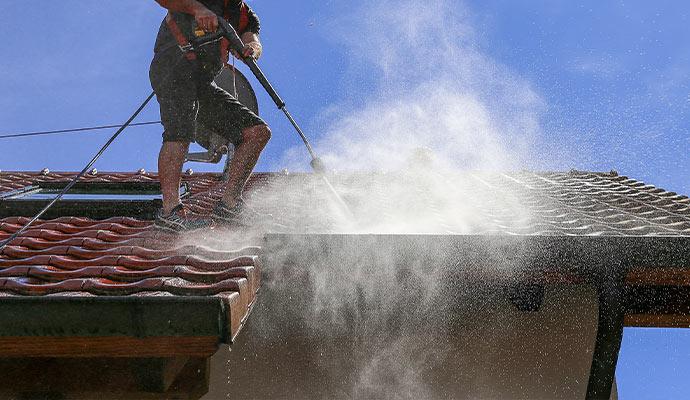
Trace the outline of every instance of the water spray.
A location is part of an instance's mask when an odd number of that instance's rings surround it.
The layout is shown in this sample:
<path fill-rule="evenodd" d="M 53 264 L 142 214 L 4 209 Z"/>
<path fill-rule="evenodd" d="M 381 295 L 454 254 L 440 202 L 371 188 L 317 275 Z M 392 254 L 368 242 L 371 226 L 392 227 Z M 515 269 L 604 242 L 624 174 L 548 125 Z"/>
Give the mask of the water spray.
<path fill-rule="evenodd" d="M 353 216 L 350 209 L 329 181 L 326 175 L 326 169 L 323 162 L 314 152 L 306 137 L 296 122 L 285 107 L 285 103 L 272 86 L 254 59 L 250 57 L 243 58 L 243 60 L 248 66 L 256 78 L 261 84 L 279 109 L 282 110 L 300 136 L 306 147 L 311 157 L 310 165 L 314 171 L 318 173 L 323 179 L 326 185 L 341 208 L 350 220 Z M 244 44 L 235 30 L 229 23 L 222 18 L 218 18 L 218 29 L 215 33 L 204 35 L 195 39 L 188 45 L 179 47 L 184 51 L 188 52 L 200 47 L 217 41 L 223 38 L 227 39 L 231 48 L 238 54 L 242 54 Z"/>

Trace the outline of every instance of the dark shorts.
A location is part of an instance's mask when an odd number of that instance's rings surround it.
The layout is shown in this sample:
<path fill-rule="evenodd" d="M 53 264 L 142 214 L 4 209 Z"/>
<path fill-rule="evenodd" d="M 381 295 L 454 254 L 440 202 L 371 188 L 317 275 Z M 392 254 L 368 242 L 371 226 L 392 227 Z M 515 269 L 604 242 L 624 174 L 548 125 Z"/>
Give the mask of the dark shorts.
<path fill-rule="evenodd" d="M 197 124 L 223 137 L 235 145 L 242 141 L 242 132 L 245 128 L 260 125 L 266 125 L 264 121 L 223 89 L 213 83 L 211 74 L 198 67 L 198 60 L 189 60 L 183 57 L 178 61 L 181 53 L 178 48 L 174 47 L 156 56 L 151 64 L 150 73 L 151 84 L 156 94 L 160 107 L 161 122 L 164 128 L 163 142 L 195 142 Z"/>

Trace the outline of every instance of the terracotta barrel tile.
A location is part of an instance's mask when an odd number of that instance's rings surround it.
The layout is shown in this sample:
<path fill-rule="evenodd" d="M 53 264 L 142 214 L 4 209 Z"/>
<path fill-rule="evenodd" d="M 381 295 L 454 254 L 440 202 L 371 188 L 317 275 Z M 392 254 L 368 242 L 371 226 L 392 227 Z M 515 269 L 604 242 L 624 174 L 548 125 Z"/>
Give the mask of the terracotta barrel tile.
<path fill-rule="evenodd" d="M 89 266 L 80 269 L 72 270 L 68 270 L 45 267 L 14 267 L 4 274 L 0 275 L 15 276 L 10 274 L 12 269 L 17 269 L 18 272 L 26 272 L 26 276 L 53 282 L 57 282 L 72 279 L 85 279 L 89 278 L 100 279 L 106 279 L 110 281 L 119 283 L 126 282 L 134 282 L 146 279 L 154 278 L 179 277 L 192 281 L 211 282 L 217 281 L 231 277 L 241 277 L 241 271 L 234 271 L 234 274 L 228 273 L 218 273 L 209 280 L 207 276 L 199 277 L 200 274 L 190 271 L 185 272 L 176 266 L 165 266 L 153 268 L 145 270 L 131 270 L 126 268 L 109 266 L 103 267 L 93 266 Z"/>
<path fill-rule="evenodd" d="M 151 278 L 129 283 L 121 283 L 105 279 L 94 279 L 76 280 L 83 283 L 79 288 L 94 294 L 105 295 L 126 295 L 140 292 L 151 291 L 163 291 L 178 295 L 202 296 L 209 295 L 225 291 L 239 291 L 242 285 L 246 286 L 246 279 L 240 278 L 235 278 L 229 279 L 213 284 L 194 284 L 188 281 L 177 278 Z M 58 287 L 62 286 L 72 288 L 78 287 L 72 281 L 66 281 L 54 285 Z"/>
<path fill-rule="evenodd" d="M 21 249 L 15 246 L 6 246 L 0 250 L 0 254 L 9 257 L 17 259 L 22 258 L 28 258 L 40 255 L 67 255 L 70 248 L 70 246 L 55 246 L 45 249 L 38 250 L 28 249 Z"/>
<path fill-rule="evenodd" d="M 240 292 L 241 285 L 242 286 L 246 287 L 246 279 L 242 278 L 233 278 L 210 284 L 194 284 L 185 280 L 179 279 L 163 279 L 163 286 L 165 291 L 178 295 L 195 296 L 206 296 L 216 294 L 222 292 L 227 292 L 231 291 Z"/>
<path fill-rule="evenodd" d="M 193 270 L 187 267 L 178 267 L 177 271 L 175 271 L 175 276 L 179 277 L 191 282 L 208 283 L 218 282 L 232 278 L 246 278 L 252 288 L 254 284 L 253 267 L 234 267 L 226 270 L 214 272 L 202 272 Z"/>
<path fill-rule="evenodd" d="M 28 276 L 29 272 L 34 268 L 30 266 L 13 266 L 6 268 L 0 268 L 0 277 L 17 277 Z"/>
<path fill-rule="evenodd" d="M 229 260 L 215 261 L 208 261 L 196 257 L 183 255 L 166 257 L 161 259 L 147 260 L 132 256 L 118 255 L 106 255 L 91 259 L 77 259 L 65 256 L 43 254 L 20 259 L 0 259 L 0 267 L 10 267 L 20 265 L 51 265 L 70 270 L 79 269 L 88 266 L 121 266 L 131 268 L 138 270 L 147 269 L 164 265 L 188 265 L 196 267 L 205 271 L 221 271 L 229 268 L 243 266 L 251 266 L 255 264 L 257 256 L 247 256 L 237 257 Z"/>
<path fill-rule="evenodd" d="M 142 232 L 150 231 L 153 224 L 146 225 L 139 227 L 132 227 L 126 226 L 122 224 L 109 224 L 109 227 L 103 229 L 105 229 L 124 235 L 133 235 Z"/>
<path fill-rule="evenodd" d="M 249 266 L 253 266 L 256 262 L 258 256 L 242 256 L 230 260 L 218 261 L 208 261 L 193 256 L 189 256 L 186 263 L 188 265 L 208 271 L 216 271 L 223 270 L 234 267 Z"/>
<path fill-rule="evenodd" d="M 132 246 L 117 246 L 109 249 L 99 250 L 93 250 L 76 247 L 70 247 L 65 255 L 68 255 L 78 259 L 90 260 L 110 255 L 112 256 L 123 255 L 128 255 L 132 253 Z"/>
<path fill-rule="evenodd" d="M 174 277 L 178 275 L 177 267 L 173 266 L 160 266 L 162 267 L 157 267 L 146 270 L 135 270 L 119 267 L 105 267 L 100 276 L 92 276 L 95 277 L 100 277 L 119 282 L 122 281 L 136 281 L 153 278 Z"/>
<path fill-rule="evenodd" d="M 51 282 L 58 282 L 73 279 L 81 279 L 93 277 L 100 277 L 105 267 L 90 267 L 74 270 L 66 270 L 36 266 L 31 268 L 26 275 L 30 277 Z"/>
<path fill-rule="evenodd" d="M 187 265 L 187 256 L 171 256 L 159 259 L 151 260 L 143 259 L 132 256 L 123 256 L 117 258 L 116 262 L 113 265 L 121 266 L 140 270 L 163 265 Z M 94 260 L 89 260 L 92 262 L 100 262 L 99 258 Z"/>
<path fill-rule="evenodd" d="M 64 245 L 65 246 L 78 246 L 83 245 L 84 239 L 77 237 L 55 242 L 51 241 L 47 241 L 39 238 L 28 238 L 20 237 L 11 242 L 12 245 L 16 245 L 36 250 L 47 249 L 52 247 Z"/>
<path fill-rule="evenodd" d="M 151 237 L 152 232 L 146 230 L 138 232 L 133 234 L 123 235 L 115 233 L 108 231 L 98 230 L 100 231 L 91 231 L 83 232 L 94 236 L 88 236 L 102 240 L 110 242 L 118 242 L 132 238 L 137 237 Z"/>
<path fill-rule="evenodd" d="M 67 234 L 56 231 L 41 229 L 29 229 L 23 233 L 24 236 L 41 238 L 47 241 L 60 241 L 69 239 L 77 237 L 81 238 L 88 237 L 95 237 L 96 232 L 85 231 L 87 232 L 81 232 L 77 235 L 71 234 Z"/>
<path fill-rule="evenodd" d="M 90 238 L 84 238 L 82 245 L 85 249 L 98 250 L 106 250 L 118 247 L 122 245 L 129 246 L 143 246 L 150 242 L 150 240 L 146 238 L 137 238 L 125 239 L 119 242 L 111 242 L 103 241 L 98 239 Z"/>
<path fill-rule="evenodd" d="M 62 268 L 72 270 L 94 265 L 97 266 L 104 266 L 117 265 L 118 261 L 124 256 L 112 255 L 104 256 L 93 259 L 85 260 L 78 260 L 70 257 L 58 256 L 52 256 L 50 259 L 48 264 Z"/>
<path fill-rule="evenodd" d="M 48 297 L 94 297 L 97 296 L 93 294 L 88 292 L 82 291 L 71 291 L 69 292 L 56 292 L 45 295 Z"/>
<path fill-rule="evenodd" d="M 31 220 L 30 218 L 22 217 L 6 217 L 8 218 L 4 218 L 0 221 L 10 224 L 13 224 L 22 226 L 29 222 Z"/>
<path fill-rule="evenodd" d="M 55 220 L 53 221 L 66 223 L 68 224 L 78 226 L 84 226 L 89 225 L 93 223 L 93 220 L 87 218 L 81 217 L 62 217 Z"/>
<path fill-rule="evenodd" d="M 193 246 L 188 246 L 176 248 L 172 248 L 161 250 L 146 248 L 138 246 L 134 247 L 134 245 L 131 249 L 131 254 L 145 259 L 160 259 L 168 256 L 175 255 L 173 256 L 185 255 L 193 253 Z"/>
<path fill-rule="evenodd" d="M 163 290 L 163 278 L 151 278 L 129 283 L 121 283 L 105 279 L 88 279 L 84 280 L 83 289 L 93 294 L 102 295 L 107 295 L 120 296 L 147 291 L 158 291 Z"/>
<path fill-rule="evenodd" d="M 0 259 L 0 267 L 5 268 L 20 265 L 47 265 L 49 262 L 52 256 L 48 255 L 41 255 L 39 256 L 35 256 L 24 259 Z"/>
<path fill-rule="evenodd" d="M 102 221 L 103 222 L 116 223 L 131 227 L 148 227 L 152 225 L 154 221 L 144 221 L 129 217 L 113 217 Z"/>
<path fill-rule="evenodd" d="M 162 266 L 144 270 L 135 270 L 119 267 L 87 267 L 76 270 L 59 270 L 42 267 L 13 267 L 19 273 L 26 272 L 26 276 L 52 281 L 56 281 L 79 278 L 104 278 L 114 282 L 133 282 L 153 278 L 179 278 L 194 283 L 215 283 L 233 278 L 246 278 L 250 284 L 250 288 L 255 286 L 252 267 L 235 267 L 224 271 L 212 272 L 203 272 L 194 270 L 187 267 L 173 266 Z M 5 276 L 18 276 L 8 272 Z"/>
<path fill-rule="evenodd" d="M 244 255 L 252 254 L 249 249 L 247 252 L 239 251 L 230 252 L 214 250 L 204 246 L 197 246 L 189 245 L 187 246 L 173 247 L 163 250 L 146 248 L 138 246 L 131 247 L 130 253 L 139 257 L 147 259 L 160 259 L 169 256 L 181 256 L 194 255 L 206 259 L 215 260 L 230 259 Z"/>
<path fill-rule="evenodd" d="M 91 230 L 102 230 L 115 232 L 121 234 L 128 235 L 137 233 L 147 229 L 147 227 L 136 228 L 134 227 L 128 227 L 120 224 L 110 223 L 105 223 L 97 221 L 93 221 L 91 224 L 75 225 L 59 222 L 52 222 L 41 224 L 38 228 L 52 230 L 68 234 L 74 234 Z"/>
<path fill-rule="evenodd" d="M 2 232 L 12 234 L 18 231 L 24 225 L 9 223 L 11 222 L 0 222 L 0 232 Z M 8 237 L 10 236 L 9 234 Z"/>
<path fill-rule="evenodd" d="M 72 291 L 81 291 L 85 281 L 79 279 L 64 281 L 58 283 L 38 284 L 32 284 L 23 282 L 17 279 L 9 278 L 0 278 L 0 286 L 3 290 L 7 290 L 21 295 L 30 296 L 42 296 L 57 292 Z"/>
<path fill-rule="evenodd" d="M 242 256 L 258 255 L 261 249 L 260 247 L 252 246 L 244 247 L 237 250 L 229 251 L 215 250 L 205 246 L 198 245 L 196 246 L 187 246 L 171 249 L 171 251 L 181 254 L 187 254 L 194 255 L 198 257 L 210 260 L 230 259 Z"/>

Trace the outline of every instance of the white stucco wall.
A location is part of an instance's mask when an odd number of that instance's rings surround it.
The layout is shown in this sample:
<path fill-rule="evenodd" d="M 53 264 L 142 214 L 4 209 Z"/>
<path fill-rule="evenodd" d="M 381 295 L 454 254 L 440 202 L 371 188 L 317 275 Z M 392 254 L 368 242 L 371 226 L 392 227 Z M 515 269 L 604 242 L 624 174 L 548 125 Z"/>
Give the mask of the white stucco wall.
<path fill-rule="evenodd" d="M 445 317 L 428 319 L 413 312 L 401 321 L 370 321 L 367 317 L 385 318 L 376 307 L 368 311 L 366 306 L 359 311 L 365 315 L 350 319 L 358 327 L 346 327 L 347 319 L 330 318 L 320 319 L 321 325 L 315 325 L 313 311 L 295 304 L 311 304 L 304 298 L 313 296 L 313 291 L 297 286 L 268 284 L 262 289 L 260 300 L 238 340 L 231 348 L 223 347 L 212 360 L 211 390 L 203 399 L 251 398 L 413 398 L 560 399 L 583 399 L 586 391 L 597 327 L 597 301 L 594 287 L 564 284 L 547 285 L 540 310 L 536 312 L 519 312 L 501 290 L 467 286 L 457 293 L 451 305 L 443 305 Z"/>

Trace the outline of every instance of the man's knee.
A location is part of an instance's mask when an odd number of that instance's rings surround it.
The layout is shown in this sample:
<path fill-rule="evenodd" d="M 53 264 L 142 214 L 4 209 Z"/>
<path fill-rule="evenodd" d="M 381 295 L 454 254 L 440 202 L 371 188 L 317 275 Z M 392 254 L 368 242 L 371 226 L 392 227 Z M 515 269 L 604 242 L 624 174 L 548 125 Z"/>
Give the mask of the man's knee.
<path fill-rule="evenodd" d="M 185 141 L 163 141 L 161 148 L 161 153 L 169 154 L 173 154 L 184 153 L 186 156 L 190 143 L 191 142 Z"/>
<path fill-rule="evenodd" d="M 243 132 L 243 140 L 249 142 L 264 145 L 270 140 L 271 136 L 271 131 L 269 127 L 265 125 L 256 125 L 258 126 L 247 127 Z"/>

